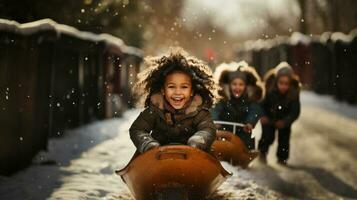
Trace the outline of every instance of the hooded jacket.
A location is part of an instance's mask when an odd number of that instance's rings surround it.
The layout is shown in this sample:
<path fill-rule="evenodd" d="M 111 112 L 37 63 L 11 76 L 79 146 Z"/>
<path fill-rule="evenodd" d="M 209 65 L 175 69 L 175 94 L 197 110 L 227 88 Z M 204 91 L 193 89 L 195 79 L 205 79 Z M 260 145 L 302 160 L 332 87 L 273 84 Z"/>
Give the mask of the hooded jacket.
<path fill-rule="evenodd" d="M 249 67 L 247 63 L 243 62 L 238 63 L 234 63 L 221 65 L 216 69 L 215 74 L 216 78 L 220 84 L 221 88 L 223 88 L 220 95 L 224 96 L 224 100 L 220 101 L 212 110 L 212 118 L 215 120 L 234 122 L 246 124 L 250 124 L 254 127 L 259 119 L 261 115 L 261 110 L 258 103 L 263 96 L 264 90 L 260 80 L 260 78 L 253 67 Z M 242 73 L 245 80 L 247 86 L 244 94 L 238 98 L 232 96 L 229 87 L 230 81 L 236 77 L 242 78 Z M 224 127 L 225 130 L 232 131 L 232 127 Z M 240 128 L 238 131 L 242 131 Z"/>
<path fill-rule="evenodd" d="M 279 120 L 283 120 L 286 127 L 290 127 L 293 122 L 299 117 L 300 113 L 300 102 L 299 98 L 300 88 L 300 84 L 298 76 L 294 73 L 290 65 L 286 62 L 282 62 L 276 67 L 267 72 L 264 79 L 265 81 L 265 87 L 267 92 L 266 96 L 262 102 L 261 101 L 261 106 L 263 111 L 263 115 L 269 118 L 272 124 Z M 284 75 L 291 77 L 291 82 L 289 90 L 286 95 L 281 94 L 278 89 L 277 82 L 278 78 Z"/>
<path fill-rule="evenodd" d="M 209 113 L 209 109 L 205 104 L 200 95 L 195 95 L 187 107 L 179 114 L 173 113 L 165 109 L 165 101 L 164 96 L 160 93 L 150 96 L 150 105 L 145 110 L 141 112 L 137 119 L 133 123 L 129 130 L 131 139 L 139 151 L 142 152 L 146 145 L 152 142 L 157 142 L 161 145 L 176 144 L 187 144 L 188 139 L 194 135 L 202 136 L 205 141 L 205 146 L 204 150 L 209 151 L 210 148 L 216 136 L 216 129 Z"/>

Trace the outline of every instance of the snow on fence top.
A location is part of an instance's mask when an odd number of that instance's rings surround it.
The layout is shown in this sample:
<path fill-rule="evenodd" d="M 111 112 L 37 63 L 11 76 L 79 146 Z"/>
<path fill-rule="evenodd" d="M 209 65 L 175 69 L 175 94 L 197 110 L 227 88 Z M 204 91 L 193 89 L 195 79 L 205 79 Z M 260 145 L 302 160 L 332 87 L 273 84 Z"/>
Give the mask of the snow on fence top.
<path fill-rule="evenodd" d="M 331 38 L 332 32 L 331 32 L 328 31 L 323 33 L 319 36 L 315 36 L 317 37 L 316 40 L 317 41 L 323 43 L 321 44 L 325 44 L 328 43 Z"/>
<path fill-rule="evenodd" d="M 349 34 L 352 38 L 352 39 L 357 37 L 357 29 L 352 29 L 354 30 L 351 30 Z"/>
<path fill-rule="evenodd" d="M 347 35 L 341 32 L 336 32 L 332 34 L 331 37 L 332 41 L 340 41 L 348 43 L 352 41 L 353 37 L 351 35 Z"/>
<path fill-rule="evenodd" d="M 137 48 L 126 46 L 124 42 L 120 39 L 112 35 L 104 33 L 100 34 L 95 34 L 90 32 L 82 31 L 70 26 L 62 24 L 58 24 L 58 23 L 50 19 L 44 19 L 32 22 L 21 24 L 15 21 L 3 19 L 0 19 L 0 31 L 6 31 L 15 33 L 23 35 L 29 35 L 37 33 L 44 31 L 56 31 L 58 38 L 61 34 L 65 34 L 79 39 L 96 42 L 103 42 L 109 46 L 113 46 L 120 49 L 123 53 L 132 54 L 142 58 L 143 52 Z"/>
<path fill-rule="evenodd" d="M 284 36 L 278 36 L 272 39 L 267 39 L 249 40 L 245 42 L 244 43 L 242 49 L 249 50 L 256 50 L 269 49 L 278 45 L 289 42 L 288 41 L 288 37 Z"/>
<path fill-rule="evenodd" d="M 274 41 L 272 40 L 267 40 L 259 39 L 257 40 L 251 40 L 244 43 L 244 48 L 248 50 L 257 50 L 268 49 L 274 46 Z"/>
<path fill-rule="evenodd" d="M 294 32 L 290 37 L 286 36 L 278 36 L 272 39 L 267 39 L 249 40 L 245 42 L 241 45 L 236 48 L 238 52 L 250 51 L 255 50 L 257 51 L 262 50 L 269 49 L 277 45 L 284 44 L 296 45 L 298 44 L 309 45 L 312 41 L 317 42 L 324 44 L 328 43 L 331 39 L 332 42 L 341 41 L 348 43 L 352 41 L 353 39 L 357 37 L 357 29 L 353 29 L 348 35 L 340 32 L 325 32 L 320 35 L 314 35 L 308 36 L 303 34 L 299 32 Z"/>
<path fill-rule="evenodd" d="M 324 32 L 320 37 L 320 42 L 325 43 L 331 40 L 334 42 L 338 41 L 342 41 L 348 43 L 352 41 L 353 39 L 357 37 L 357 29 L 352 29 L 349 34 L 345 34 L 341 32 Z"/>
<path fill-rule="evenodd" d="M 289 39 L 289 43 L 292 45 L 302 44 L 305 45 L 309 45 L 311 41 L 311 38 L 310 37 L 303 34 L 299 32 L 294 32 Z"/>
<path fill-rule="evenodd" d="M 289 37 L 285 36 L 278 36 L 273 39 L 276 41 L 277 44 L 289 43 L 288 42 Z"/>
<path fill-rule="evenodd" d="M 290 37 L 284 36 L 278 36 L 272 39 L 264 39 L 252 40 L 246 41 L 243 45 L 243 49 L 250 50 L 256 50 L 269 49 L 278 45 L 286 43 L 292 45 L 302 44 L 305 45 L 309 45 L 312 40 L 312 38 L 299 32 L 294 32 Z"/>

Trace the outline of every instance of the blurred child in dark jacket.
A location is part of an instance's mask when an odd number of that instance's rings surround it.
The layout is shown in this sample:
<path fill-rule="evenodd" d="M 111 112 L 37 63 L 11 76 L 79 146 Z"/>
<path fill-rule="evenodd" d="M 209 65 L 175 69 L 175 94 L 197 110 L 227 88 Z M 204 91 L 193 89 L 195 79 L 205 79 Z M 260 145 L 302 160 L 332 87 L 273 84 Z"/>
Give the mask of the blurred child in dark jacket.
<path fill-rule="evenodd" d="M 289 144 L 291 132 L 291 127 L 294 121 L 299 117 L 300 111 L 300 99 L 299 101 L 300 85 L 299 78 L 288 63 L 282 62 L 273 69 L 267 72 L 264 79 L 267 93 L 261 104 L 263 115 L 261 119 L 262 129 L 262 136 L 259 142 L 260 157 L 263 162 L 266 162 L 266 157 L 270 145 L 274 142 L 275 136 L 275 131 L 278 130 L 278 152 L 277 150 L 278 163 L 285 165 L 289 157 Z"/>

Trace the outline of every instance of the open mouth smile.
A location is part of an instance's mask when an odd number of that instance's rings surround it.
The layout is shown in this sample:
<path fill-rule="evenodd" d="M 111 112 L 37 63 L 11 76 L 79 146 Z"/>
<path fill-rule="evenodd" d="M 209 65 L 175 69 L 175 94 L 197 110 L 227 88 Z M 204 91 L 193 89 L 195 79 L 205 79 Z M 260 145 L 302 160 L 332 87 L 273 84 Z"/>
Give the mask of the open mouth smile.
<path fill-rule="evenodd" d="M 184 98 L 182 97 L 175 97 L 171 98 L 171 99 L 175 105 L 179 105 L 184 102 Z"/>

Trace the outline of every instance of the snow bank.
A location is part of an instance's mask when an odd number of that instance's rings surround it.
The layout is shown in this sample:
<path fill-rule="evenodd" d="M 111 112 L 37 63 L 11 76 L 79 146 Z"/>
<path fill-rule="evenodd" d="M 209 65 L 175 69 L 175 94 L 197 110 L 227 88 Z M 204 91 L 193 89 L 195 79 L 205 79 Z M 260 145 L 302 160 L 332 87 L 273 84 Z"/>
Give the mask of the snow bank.
<path fill-rule="evenodd" d="M 255 199 L 260 200 L 267 199 L 272 200 L 285 199 L 287 198 L 278 193 L 272 190 L 267 187 L 260 185 L 253 179 L 249 171 L 238 168 L 231 165 L 225 162 L 222 162 L 223 167 L 228 171 L 233 173 L 233 176 L 227 179 L 227 181 L 223 183 L 223 185 L 219 188 L 217 192 L 213 194 L 210 200 L 236 199 L 249 200 Z"/>
<path fill-rule="evenodd" d="M 64 137 L 51 139 L 49 143 L 49 151 L 40 153 L 34 161 L 34 165 L 10 177 L 1 177 L 0 182 L 0 199 L 10 199 L 14 200 L 31 199 L 98 199 L 104 197 L 118 194 L 130 197 L 130 196 L 120 177 L 114 174 L 115 169 L 123 167 L 127 164 L 136 149 L 129 138 L 128 130 L 132 122 L 139 114 L 138 110 L 132 110 L 125 113 L 121 119 L 112 119 L 94 123 L 77 129 L 71 130 Z M 40 164 L 43 163 L 48 163 L 48 161 L 55 161 L 55 164 Z"/>

